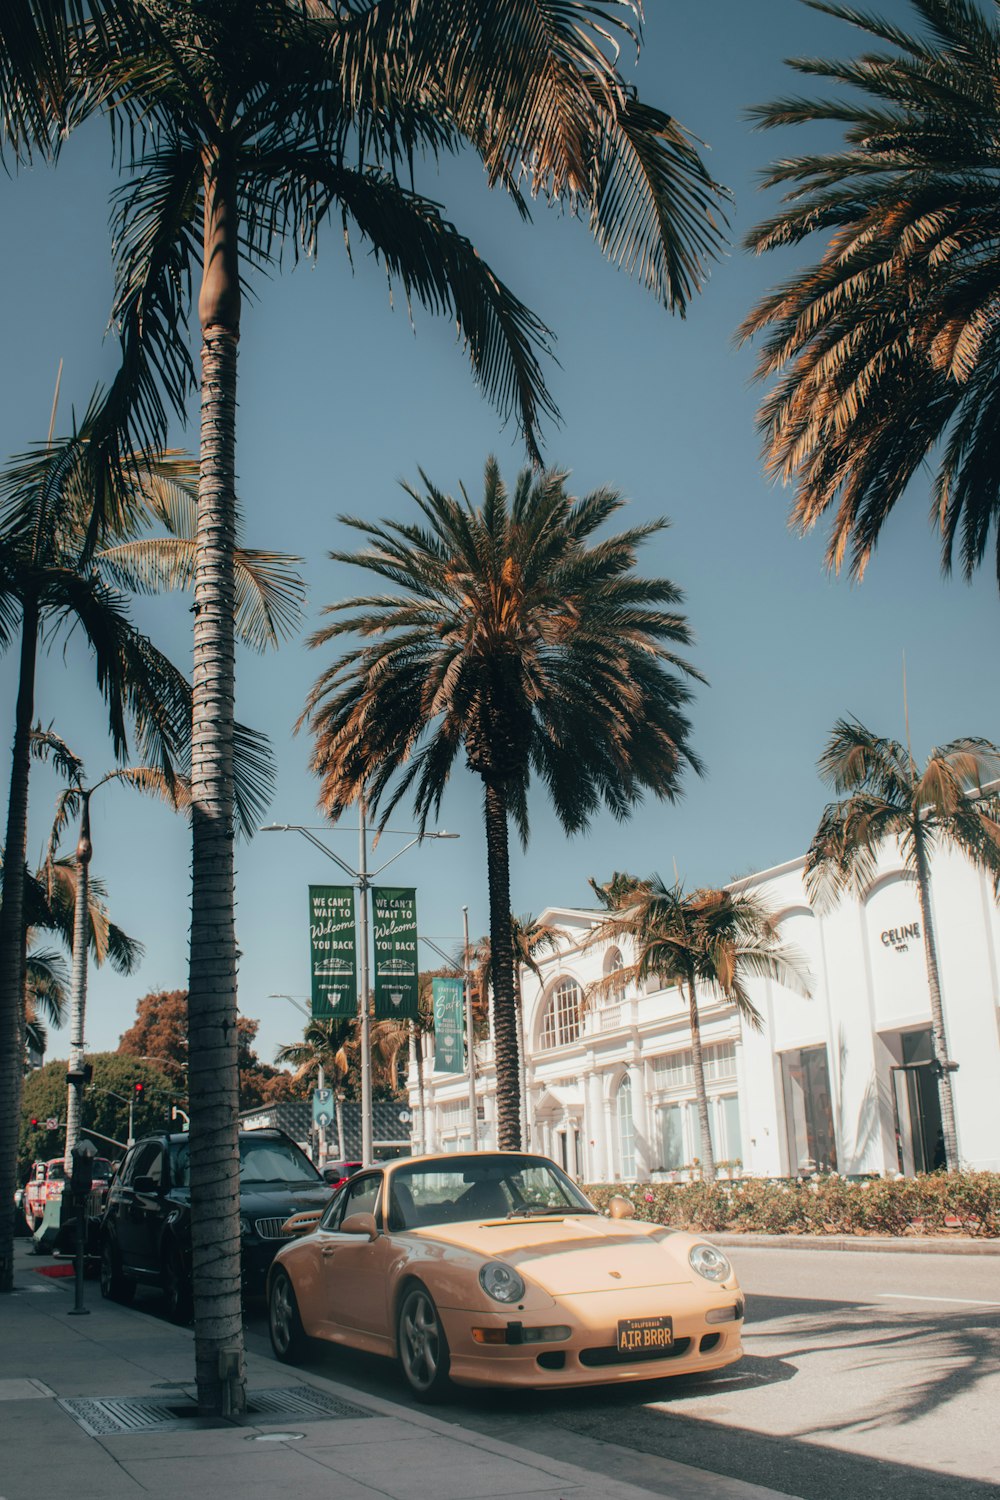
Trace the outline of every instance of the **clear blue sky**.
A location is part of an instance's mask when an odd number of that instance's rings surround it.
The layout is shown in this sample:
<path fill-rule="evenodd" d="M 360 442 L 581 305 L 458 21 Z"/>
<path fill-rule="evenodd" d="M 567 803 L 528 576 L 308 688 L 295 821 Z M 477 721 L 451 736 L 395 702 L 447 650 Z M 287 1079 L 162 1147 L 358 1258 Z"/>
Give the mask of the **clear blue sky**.
<path fill-rule="evenodd" d="M 853 51 L 855 33 L 791 0 L 648 0 L 646 43 L 636 75 L 643 96 L 672 112 L 709 145 L 711 170 L 734 191 L 733 247 L 684 321 L 669 318 L 632 282 L 605 262 L 581 225 L 539 209 L 534 226 L 522 227 L 509 203 L 486 192 L 475 164 L 455 163 L 419 182 L 558 335 L 557 363 L 547 373 L 564 422 L 546 433 L 546 461 L 571 470 L 577 491 L 611 483 L 630 497 L 629 520 L 668 514 L 674 525 L 647 548 L 643 567 L 679 583 L 697 639 L 691 658 L 710 680 L 693 705 L 694 742 L 708 769 L 676 806 L 649 802 L 625 825 L 603 815 L 586 835 L 567 841 L 537 794 L 529 850 L 514 856 L 511 899 L 517 912 L 588 903 L 587 877 L 622 869 L 711 884 L 797 856 L 807 845 L 826 797 L 814 765 L 832 723 L 850 712 L 882 734 L 903 735 L 901 665 L 905 650 L 915 751 L 968 732 L 1000 740 L 995 683 L 998 595 L 988 568 L 972 585 L 941 578 L 924 482 L 899 507 L 862 587 L 824 574 L 822 535 L 801 541 L 786 530 L 788 496 L 764 482 L 758 454 L 751 352 L 735 350 L 732 333 L 756 297 L 788 271 L 788 259 L 752 260 L 737 246 L 770 205 L 755 180 L 770 156 L 803 147 L 795 133 L 753 134 L 742 117 L 746 106 L 796 87 L 783 56 Z M 361 576 L 328 562 L 327 551 L 348 541 L 337 514 L 405 515 L 400 479 L 416 480 L 419 465 L 442 487 L 479 493 L 484 459 L 494 450 L 511 480 L 524 459 L 517 436 L 478 395 L 447 322 L 388 303 L 382 275 L 359 257 L 353 277 L 332 227 L 317 264 L 261 283 L 244 316 L 241 350 L 238 472 L 249 543 L 303 554 L 313 624 L 323 604 L 363 587 Z M 0 180 L 5 274 L 0 290 L 5 356 L 0 373 L 0 460 L 45 437 L 58 360 L 65 360 L 60 429 L 114 367 L 115 347 L 101 342 L 112 295 L 105 202 L 111 183 L 107 138 L 99 127 L 69 141 L 57 172 L 41 168 Z M 91 969 L 87 1033 L 92 1050 L 114 1047 L 144 992 L 186 985 L 189 875 L 188 827 L 163 808 L 113 785 L 93 805 L 94 873 L 107 881 L 113 918 L 147 947 L 142 968 L 129 980 Z M 265 834 L 237 849 L 241 1012 L 261 1020 L 261 1056 L 298 1035 L 299 1017 L 268 992 L 307 993 L 306 885 L 336 880 L 335 868 L 296 835 Z M 398 861 L 386 881 L 417 886 L 421 930 L 449 947 L 460 937 L 463 902 L 476 935 L 488 926 L 478 782 L 460 770 L 446 796 L 441 823 L 462 841 L 428 845 Z M 268 658 L 240 657 L 238 714 L 271 734 L 280 775 L 268 821 L 319 824 L 306 740 L 290 731 L 324 659 L 297 640 Z M 94 780 L 111 765 L 91 670 L 76 640 L 42 659 L 36 711 L 83 754 Z M 137 615 L 180 664 L 190 664 L 188 600 L 143 601 Z M 56 783 L 34 772 L 29 857 L 39 857 L 47 835 Z M 6 722 L 0 788 L 6 806 L 15 675 L 11 656 L 0 662 L 0 698 Z M 330 831 L 333 846 L 353 863 L 357 834 Z M 904 0 L 880 0 L 883 13 L 906 18 Z M 197 419 L 175 441 L 196 445 Z M 386 835 L 379 854 L 387 858 L 402 842 Z M 53 1037 L 53 1055 L 66 1052 L 66 1034 Z M 402 810 L 393 826 L 413 827 Z"/>

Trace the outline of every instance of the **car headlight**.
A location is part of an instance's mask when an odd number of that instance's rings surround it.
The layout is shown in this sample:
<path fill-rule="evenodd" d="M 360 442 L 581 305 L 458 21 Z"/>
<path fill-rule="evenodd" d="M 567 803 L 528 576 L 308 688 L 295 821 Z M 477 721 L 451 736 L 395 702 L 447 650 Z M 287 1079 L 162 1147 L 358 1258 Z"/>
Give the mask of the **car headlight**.
<path fill-rule="evenodd" d="M 484 1291 L 493 1299 L 501 1303 L 510 1304 L 519 1302 L 525 1296 L 525 1285 L 522 1279 L 514 1269 L 500 1261 L 489 1261 L 479 1271 L 479 1281 Z"/>
<path fill-rule="evenodd" d="M 254 1237 L 255 1232 L 252 1220 L 247 1215 L 240 1215 L 241 1238 L 248 1238 Z"/>
<path fill-rule="evenodd" d="M 726 1256 L 712 1245 L 705 1243 L 698 1243 L 689 1251 L 689 1263 L 695 1272 L 706 1279 L 718 1283 L 726 1281 L 732 1274 L 732 1267 Z"/>

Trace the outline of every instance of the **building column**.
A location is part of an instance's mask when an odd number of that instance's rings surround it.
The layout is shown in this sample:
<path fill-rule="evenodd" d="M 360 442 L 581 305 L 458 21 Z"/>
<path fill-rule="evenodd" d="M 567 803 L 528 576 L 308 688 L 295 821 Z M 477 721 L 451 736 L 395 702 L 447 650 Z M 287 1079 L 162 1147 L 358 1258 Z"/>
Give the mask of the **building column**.
<path fill-rule="evenodd" d="M 586 1140 L 585 1149 L 588 1179 L 596 1184 L 607 1180 L 601 1079 L 601 1075 L 595 1070 L 588 1074 L 586 1080 L 587 1101 L 584 1120 Z"/>
<path fill-rule="evenodd" d="M 645 1090 L 644 1077 L 644 1068 L 640 1062 L 634 1062 L 627 1065 L 631 1086 L 636 1177 L 638 1181 L 647 1181 L 654 1159 L 652 1155 L 653 1145 L 649 1136 L 649 1112 Z"/>

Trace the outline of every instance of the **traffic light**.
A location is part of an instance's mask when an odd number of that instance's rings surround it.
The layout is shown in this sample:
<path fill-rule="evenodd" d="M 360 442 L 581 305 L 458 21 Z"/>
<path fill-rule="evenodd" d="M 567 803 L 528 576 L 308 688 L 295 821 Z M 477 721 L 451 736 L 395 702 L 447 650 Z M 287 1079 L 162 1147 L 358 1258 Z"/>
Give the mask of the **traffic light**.
<path fill-rule="evenodd" d="M 31 1117 L 29 1122 L 31 1127 L 37 1128 L 39 1124 L 39 1117 Z"/>
<path fill-rule="evenodd" d="M 133 1085 L 134 1097 L 136 1102 L 140 1102 L 144 1098 L 145 1084 L 141 1081 L 136 1081 Z"/>

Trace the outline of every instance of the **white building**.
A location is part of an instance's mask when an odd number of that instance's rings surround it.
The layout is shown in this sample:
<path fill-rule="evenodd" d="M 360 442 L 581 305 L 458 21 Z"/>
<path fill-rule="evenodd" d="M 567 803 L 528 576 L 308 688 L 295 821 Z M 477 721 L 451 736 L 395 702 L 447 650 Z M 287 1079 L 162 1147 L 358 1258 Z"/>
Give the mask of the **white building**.
<path fill-rule="evenodd" d="M 765 1021 L 762 1033 L 752 1030 L 715 994 L 698 995 L 716 1160 L 753 1175 L 791 1176 L 809 1162 L 847 1174 L 917 1172 L 943 1163 L 937 1088 L 931 1068 L 930 1008 L 917 889 L 895 851 L 886 851 L 877 876 L 861 900 L 848 895 L 830 911 L 812 908 L 803 886 L 804 858 L 752 876 L 745 884 L 763 896 L 777 916 L 782 937 L 806 955 L 811 973 L 811 999 L 765 980 L 751 981 L 750 992 Z M 616 948 L 586 945 L 599 913 L 552 907 L 540 918 L 564 933 L 557 952 L 541 959 L 542 980 L 523 973 L 525 1145 L 550 1155 L 583 1181 L 644 1180 L 654 1174 L 684 1172 L 699 1155 L 686 998 L 676 989 L 626 990 L 611 1000 L 588 1004 L 588 985 L 624 962 Z M 932 869 L 932 900 L 948 1045 L 959 1070 L 952 1074 L 960 1157 L 971 1168 L 1000 1170 L 1000 916 L 989 883 L 958 854 L 940 852 Z M 471 1136 L 468 1077 L 434 1072 L 433 1039 L 426 1039 L 422 1111 L 415 1062 L 411 1061 L 410 1092 L 415 1150 L 468 1150 Z M 493 1044 L 477 1045 L 478 1147 L 495 1145 Z"/>

